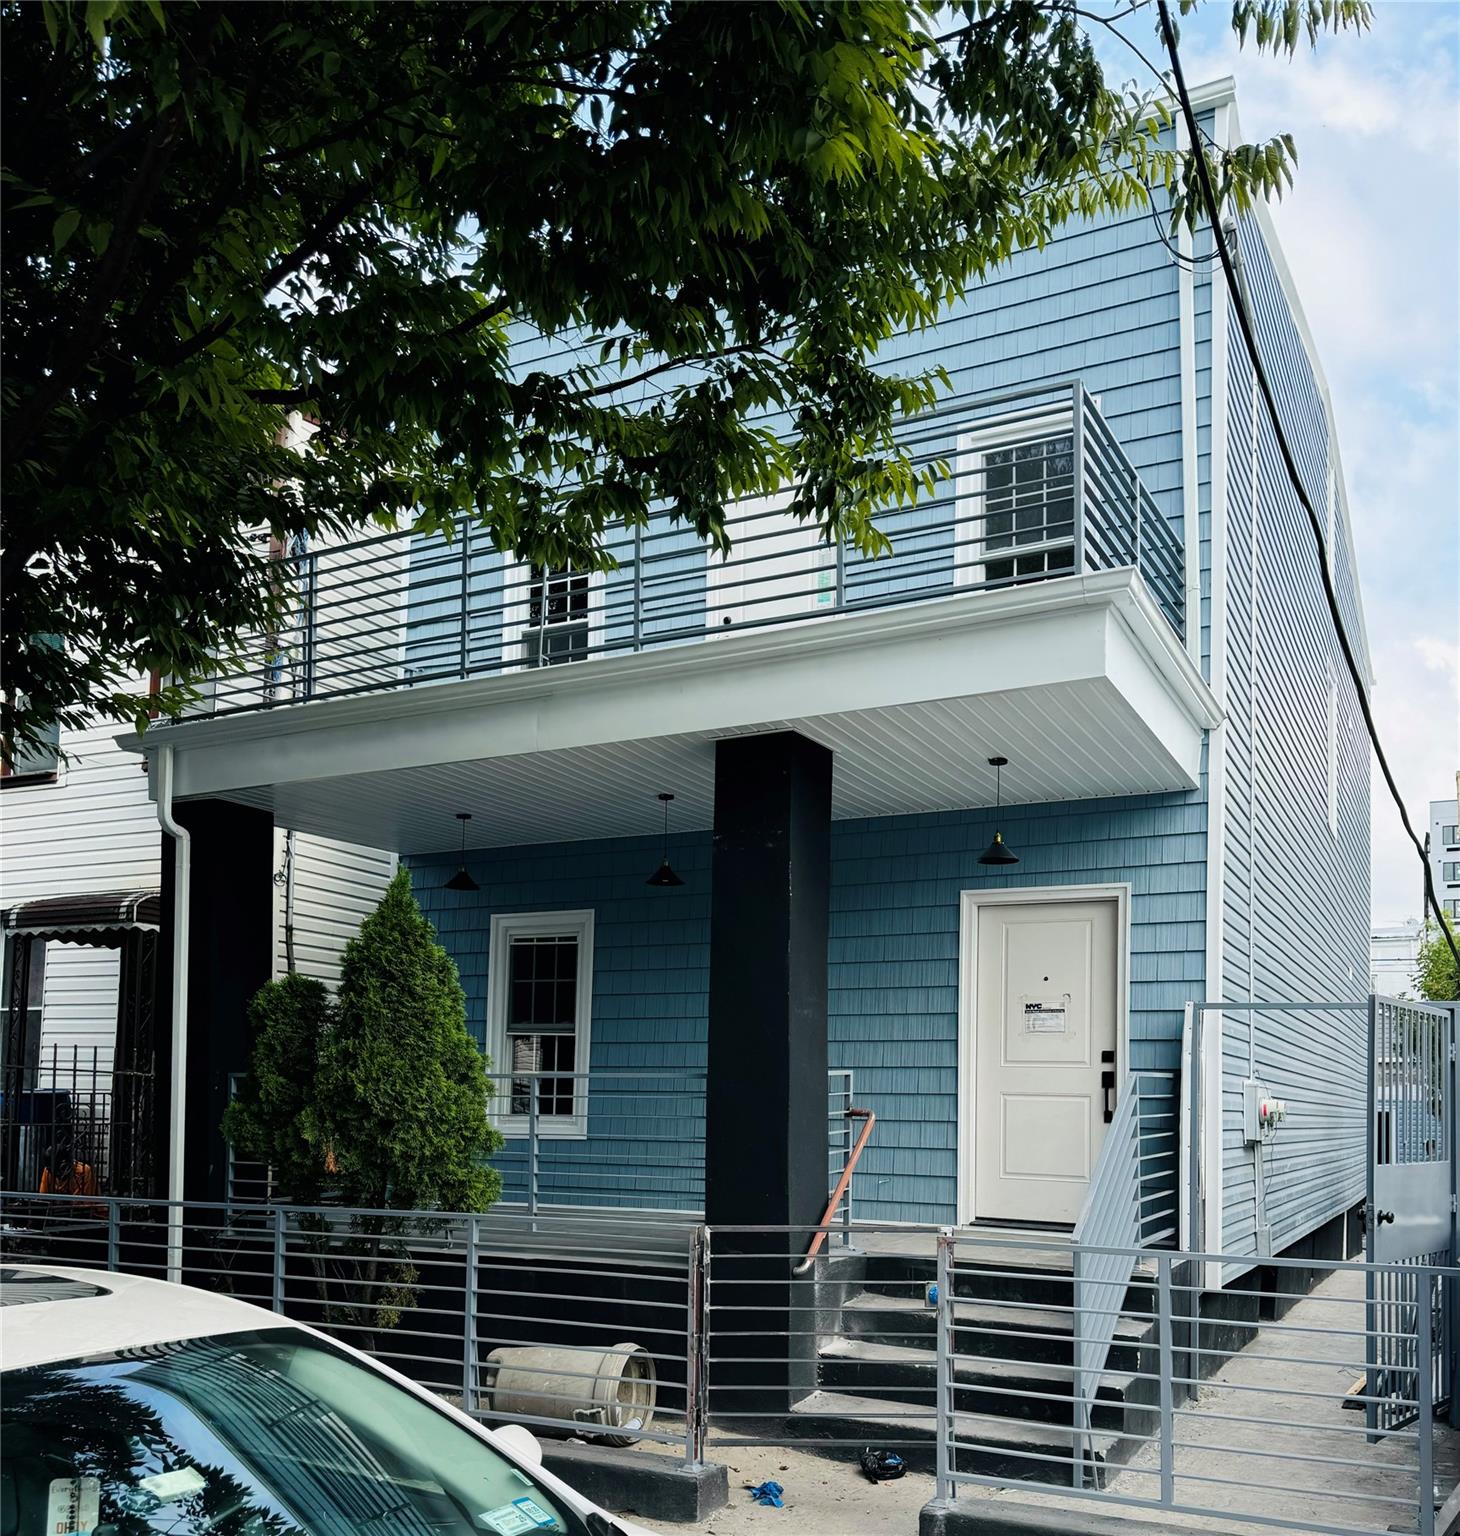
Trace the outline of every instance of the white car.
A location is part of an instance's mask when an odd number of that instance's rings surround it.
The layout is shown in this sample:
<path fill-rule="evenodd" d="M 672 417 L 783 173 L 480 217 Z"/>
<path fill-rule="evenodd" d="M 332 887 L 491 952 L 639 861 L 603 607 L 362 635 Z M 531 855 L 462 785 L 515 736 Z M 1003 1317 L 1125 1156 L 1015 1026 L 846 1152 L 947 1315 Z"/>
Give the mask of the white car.
<path fill-rule="evenodd" d="M 202 1536 L 435 1536 L 439 1533 L 511 1536 L 650 1536 L 646 1530 L 605 1513 L 541 1467 L 536 1437 L 517 1424 L 490 1429 L 360 1352 L 264 1309 L 199 1290 L 130 1275 L 44 1266 L 11 1266 L 0 1270 L 0 1536 Z"/>

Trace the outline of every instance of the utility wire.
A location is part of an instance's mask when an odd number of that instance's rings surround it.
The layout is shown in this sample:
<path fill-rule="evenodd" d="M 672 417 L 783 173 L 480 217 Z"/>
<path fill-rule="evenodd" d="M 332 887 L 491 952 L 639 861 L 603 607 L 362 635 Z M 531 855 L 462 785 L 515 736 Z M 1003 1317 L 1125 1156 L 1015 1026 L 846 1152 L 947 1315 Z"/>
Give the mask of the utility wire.
<path fill-rule="evenodd" d="M 1353 655 L 1333 584 L 1321 525 L 1298 470 L 1258 348 L 1253 327 L 1226 241 L 1200 132 L 1184 78 L 1167 0 L 1157 0 L 1163 37 L 1172 67 L 1173 79 L 1194 154 L 1205 207 L 1233 306 L 1289 479 L 1308 518 L 1317 545 L 1318 563 L 1327 604 L 1346 666 L 1353 681 L 1370 742 L 1405 831 L 1423 865 L 1425 897 L 1460 971 L 1460 947 L 1445 921 L 1435 891 L 1429 858 L 1415 831 L 1382 746 L 1367 696 L 1366 686 Z"/>

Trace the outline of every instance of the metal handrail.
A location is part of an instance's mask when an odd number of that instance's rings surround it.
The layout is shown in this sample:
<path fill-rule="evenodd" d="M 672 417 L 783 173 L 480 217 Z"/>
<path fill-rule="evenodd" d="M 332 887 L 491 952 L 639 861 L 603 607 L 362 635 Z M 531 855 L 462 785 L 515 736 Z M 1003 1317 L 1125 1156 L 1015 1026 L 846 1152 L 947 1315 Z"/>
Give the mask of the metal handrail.
<path fill-rule="evenodd" d="M 1072 1235 L 1073 1303 L 1077 1338 L 1073 1358 L 1075 1414 L 1071 1444 L 1071 1482 L 1077 1488 L 1084 1485 L 1096 1394 L 1124 1307 L 1134 1265 L 1131 1253 L 1167 1243 L 1176 1235 L 1175 1177 L 1178 1153 L 1174 1145 L 1153 1159 L 1171 1166 L 1166 1192 L 1149 1192 L 1148 1162 L 1153 1160 L 1144 1145 L 1150 1128 L 1142 1107 L 1147 1101 L 1170 1104 L 1164 1118 L 1174 1123 L 1174 1072 L 1128 1072 Z M 1167 1092 L 1158 1096 L 1142 1094 L 1142 1078 L 1164 1080 Z M 1170 1210 L 1151 1210 L 1153 1202 L 1163 1197 L 1172 1203 Z M 1170 1141 L 1170 1131 L 1158 1133 Z"/>
<path fill-rule="evenodd" d="M 1186 630 L 1184 547 L 1085 386 L 1077 379 L 948 403 L 905 424 L 901 441 L 928 486 L 915 505 L 888 507 L 883 514 L 894 552 L 885 560 L 864 560 L 842 547 L 828 547 L 819 528 L 788 513 L 791 489 L 727 506 L 735 545 L 726 559 L 703 545 L 667 508 L 656 508 L 646 525 L 607 541 L 612 569 L 582 576 L 581 607 L 544 589 L 559 578 L 514 565 L 471 534 L 469 518 L 432 534 L 407 528 L 281 557 L 280 566 L 294 581 L 294 611 L 285 631 L 263 638 L 257 654 L 247 646 L 204 688 L 206 710 L 218 714 L 428 684 L 639 651 L 751 629 L 812 622 L 842 614 L 1113 569 L 1137 569 L 1176 634 Z M 1049 458 L 1037 483 L 1020 488 L 993 480 L 1008 467 L 989 464 L 988 449 L 1018 441 L 1048 441 L 1051 432 L 1068 436 L 1074 450 Z M 560 639 L 556 652 L 542 642 L 552 633 Z M 550 623 L 550 599 L 563 607 Z"/>
<path fill-rule="evenodd" d="M 829 1199 L 821 1220 L 804 1259 L 794 1267 L 793 1274 L 800 1275 L 810 1270 L 826 1239 L 827 1229 L 834 1218 L 841 1201 L 849 1188 L 856 1165 L 876 1123 L 876 1112 L 863 1108 L 850 1108 L 845 1111 L 846 1119 L 861 1118 L 864 1124 L 852 1148 L 837 1184 Z"/>

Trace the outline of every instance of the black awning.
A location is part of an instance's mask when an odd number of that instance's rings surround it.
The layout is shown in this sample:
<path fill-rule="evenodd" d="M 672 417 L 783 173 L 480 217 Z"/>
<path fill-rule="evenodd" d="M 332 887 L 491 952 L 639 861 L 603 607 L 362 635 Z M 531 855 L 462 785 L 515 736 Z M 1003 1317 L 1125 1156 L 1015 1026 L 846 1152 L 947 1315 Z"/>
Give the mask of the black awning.
<path fill-rule="evenodd" d="M 106 943 L 103 934 L 136 929 L 158 930 L 161 919 L 161 896 L 157 890 L 88 893 L 37 899 L 7 907 L 0 916 L 5 931 L 79 943 Z"/>

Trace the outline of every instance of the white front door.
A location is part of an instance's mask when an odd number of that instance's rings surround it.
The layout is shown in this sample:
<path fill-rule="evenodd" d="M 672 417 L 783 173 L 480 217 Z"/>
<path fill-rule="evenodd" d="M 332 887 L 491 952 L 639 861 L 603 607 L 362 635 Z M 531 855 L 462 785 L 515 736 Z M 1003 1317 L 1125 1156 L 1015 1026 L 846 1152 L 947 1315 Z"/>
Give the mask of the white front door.
<path fill-rule="evenodd" d="M 1104 1134 L 1107 1108 L 1113 1108 L 1117 1042 L 1118 908 L 1114 899 L 985 903 L 976 907 L 974 1026 L 974 1215 L 977 1220 L 1073 1223 L 1078 1215 Z"/>

